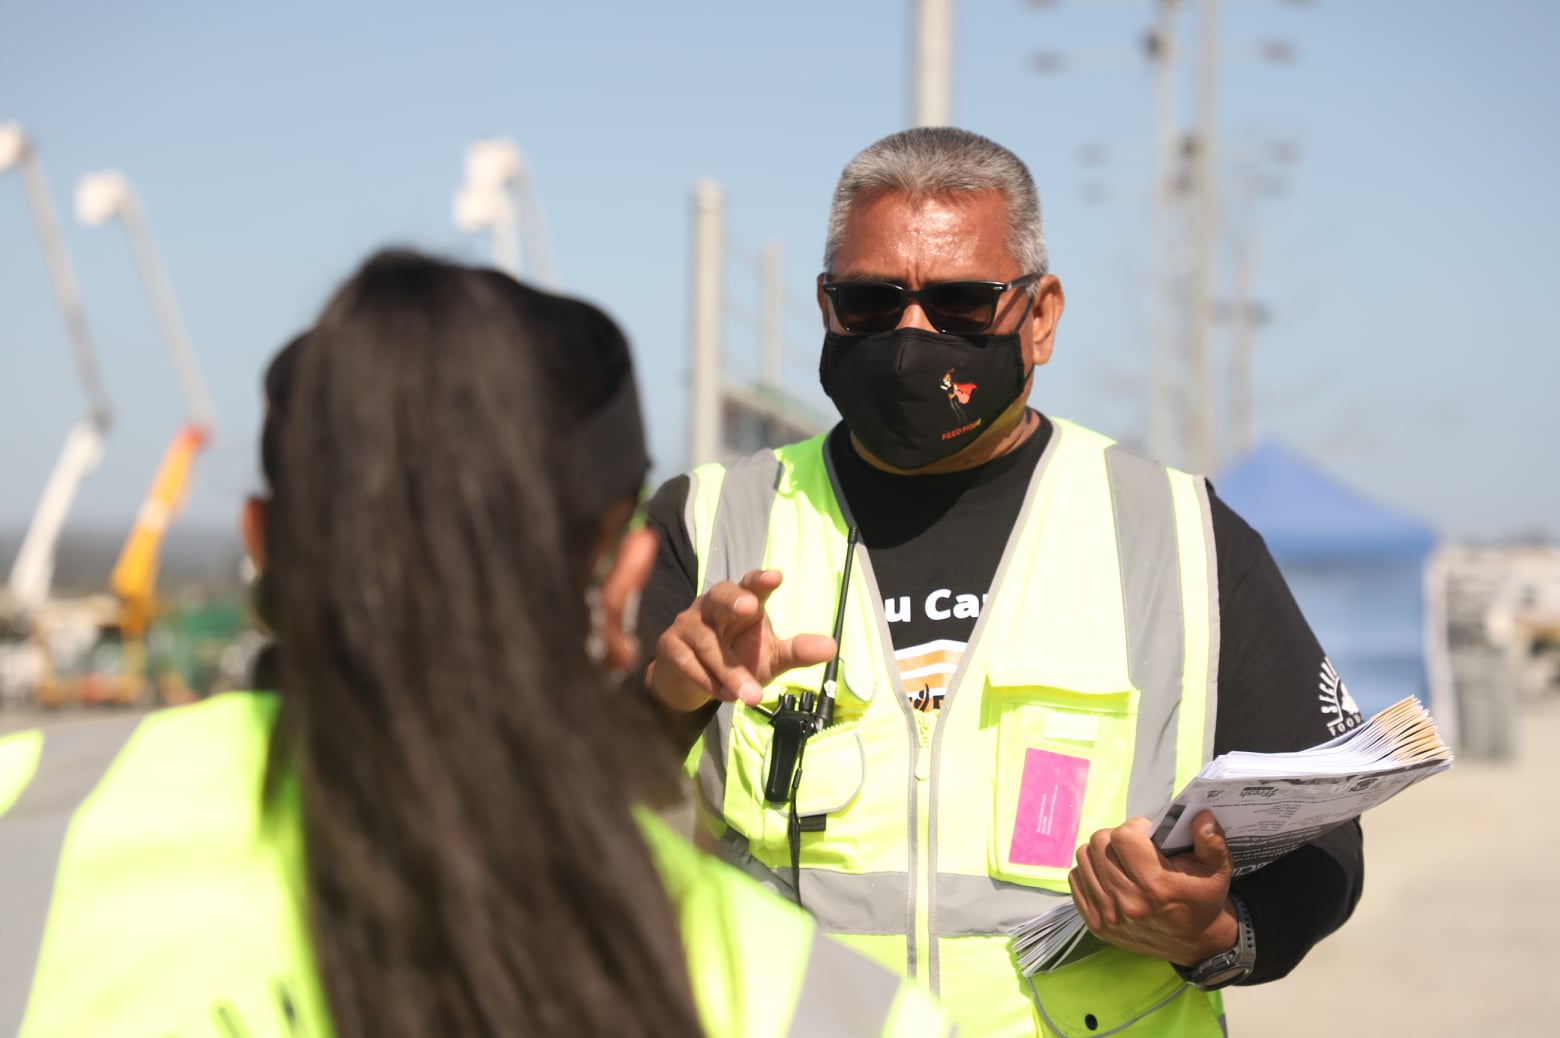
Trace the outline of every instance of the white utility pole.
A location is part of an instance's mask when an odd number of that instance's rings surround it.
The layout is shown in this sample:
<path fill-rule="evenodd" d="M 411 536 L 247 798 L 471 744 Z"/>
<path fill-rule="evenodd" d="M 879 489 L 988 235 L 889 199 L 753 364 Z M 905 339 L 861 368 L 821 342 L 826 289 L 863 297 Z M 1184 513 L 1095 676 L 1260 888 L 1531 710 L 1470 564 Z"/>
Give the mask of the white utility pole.
<path fill-rule="evenodd" d="M 953 64 L 954 60 L 954 0 L 912 0 L 914 7 L 912 106 L 912 126 L 950 125 L 952 121 Z"/>
<path fill-rule="evenodd" d="M 771 242 L 764 248 L 761 259 L 762 297 L 763 302 L 762 329 L 763 383 L 773 389 L 780 389 L 784 379 L 783 365 L 784 345 L 783 319 L 784 303 L 783 249 L 779 242 Z"/>
<path fill-rule="evenodd" d="M 1268 159 L 1284 165 L 1294 160 L 1294 148 L 1286 142 L 1258 143 L 1235 169 L 1237 174 L 1232 180 L 1230 227 L 1232 274 L 1231 334 L 1229 366 L 1232 452 L 1239 458 L 1253 450 L 1255 439 L 1255 355 L 1259 330 L 1271 320 L 1270 310 L 1256 298 L 1261 258 L 1260 209 L 1261 200 L 1281 194 L 1283 182 L 1262 168 L 1263 161 Z"/>
<path fill-rule="evenodd" d="M 46 601 L 51 590 L 57 544 L 80 481 L 98 465 L 111 421 L 110 408 L 76 280 L 45 177 L 31 141 L 18 123 L 0 123 L 0 174 L 14 167 L 20 171 L 30 210 L 56 298 L 65 323 L 78 374 L 87 401 L 88 415 L 72 426 L 7 577 L 6 606 L 26 617 Z"/>
<path fill-rule="evenodd" d="M 1199 0 L 1200 16 L 1198 124 L 1195 155 L 1197 206 L 1194 280 L 1191 301 L 1191 340 L 1190 363 L 1193 388 L 1189 402 L 1192 429 L 1191 458 L 1195 470 L 1206 473 L 1213 471 L 1218 462 L 1216 416 L 1220 409 L 1213 358 L 1212 317 L 1218 213 L 1216 172 L 1217 102 L 1219 50 L 1218 0 Z"/>
<path fill-rule="evenodd" d="M 1176 403 L 1180 398 L 1174 377 L 1178 359 L 1185 351 L 1186 324 L 1183 318 L 1182 289 L 1186 282 L 1186 253 L 1182 212 L 1182 136 L 1179 129 L 1177 65 L 1178 51 L 1176 22 L 1182 0 L 1159 0 L 1159 17 L 1148 38 L 1147 49 L 1153 72 L 1155 127 L 1152 239 L 1155 258 L 1155 294 L 1153 299 L 1148 444 L 1152 456 L 1169 462 L 1180 453 L 1174 444 L 1184 427 Z"/>
<path fill-rule="evenodd" d="M 1254 447 L 1254 402 L 1255 392 L 1254 363 L 1257 329 L 1266 319 L 1266 311 L 1254 297 L 1259 258 L 1257 235 L 1254 225 L 1243 228 L 1235 245 L 1231 312 L 1232 326 L 1230 362 L 1232 447 L 1235 457 L 1244 457 Z"/>
<path fill-rule="evenodd" d="M 134 260 L 148 295 L 168 353 L 173 364 L 191 422 L 210 434 L 214 426 L 214 413 L 198 367 L 192 345 L 143 209 L 125 177 L 117 171 L 110 170 L 86 174 L 78 182 L 76 199 L 78 220 L 89 227 L 98 227 L 117 217 L 124 228 Z"/>
<path fill-rule="evenodd" d="M 723 281 L 725 228 L 724 210 L 725 206 L 724 190 L 718 182 L 706 179 L 695 183 L 692 196 L 692 226 L 691 381 L 689 419 L 689 467 L 720 459 L 721 386 L 723 377 L 722 348 Z"/>

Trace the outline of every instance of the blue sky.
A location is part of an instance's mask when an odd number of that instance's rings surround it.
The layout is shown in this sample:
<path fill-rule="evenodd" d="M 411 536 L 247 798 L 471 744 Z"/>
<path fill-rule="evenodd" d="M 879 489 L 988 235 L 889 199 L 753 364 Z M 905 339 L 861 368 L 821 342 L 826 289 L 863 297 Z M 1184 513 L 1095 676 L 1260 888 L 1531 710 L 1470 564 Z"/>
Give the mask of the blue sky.
<path fill-rule="evenodd" d="M 532 164 L 562 287 L 597 301 L 622 321 L 637 349 L 659 475 L 684 464 L 690 187 L 703 176 L 726 185 L 729 235 L 749 251 L 779 241 L 796 306 L 787 315 L 789 389 L 827 411 L 816 382 L 817 318 L 807 313 L 833 178 L 856 149 L 907 123 L 908 0 L 798 0 L 785 4 L 594 2 L 566 3 L 331 4 L 13 3 L 0 10 L 0 118 L 20 121 L 34 137 L 62 214 L 118 417 L 103 465 L 81 489 L 75 521 L 108 529 L 127 526 L 183 410 L 122 233 L 76 227 L 68 206 L 78 175 L 109 166 L 125 171 L 146 207 L 218 409 L 218 439 L 200 464 L 184 522 L 226 527 L 257 479 L 259 378 L 270 353 L 312 317 L 334 286 L 372 248 L 398 242 L 478 260 L 486 246 L 452 228 L 449 207 L 467 141 L 491 133 L 514 138 Z M 1259 206 L 1260 296 L 1274 314 L 1258 345 L 1258 429 L 1454 539 L 1560 532 L 1556 340 L 1551 313 L 1560 237 L 1560 76 L 1551 46 L 1560 36 L 1560 5 L 1543 0 L 1321 0 L 1309 6 L 1234 0 L 1224 5 L 1223 142 L 1229 156 L 1280 139 L 1298 151 L 1281 195 Z M 1037 381 L 1034 404 L 1129 440 L 1144 433 L 1152 244 L 1146 230 L 1152 116 L 1149 73 L 1129 52 L 1153 15 L 1150 2 L 1076 3 L 1041 10 L 1021 0 L 962 0 L 958 17 L 955 121 L 1008 145 L 1030 164 L 1041 187 L 1053 264 L 1069 295 L 1054 360 Z M 0 528 L 23 525 L 81 403 L 18 178 L 0 177 Z M 733 315 L 726 354 L 736 372 L 758 371 L 756 335 Z M 1250 57 L 1257 39 L 1289 40 L 1298 60 L 1276 67 Z M 1066 52 L 1074 69 L 1038 76 L 1027 58 L 1040 49 Z M 753 306 L 757 284 L 734 263 L 727 293 Z"/>

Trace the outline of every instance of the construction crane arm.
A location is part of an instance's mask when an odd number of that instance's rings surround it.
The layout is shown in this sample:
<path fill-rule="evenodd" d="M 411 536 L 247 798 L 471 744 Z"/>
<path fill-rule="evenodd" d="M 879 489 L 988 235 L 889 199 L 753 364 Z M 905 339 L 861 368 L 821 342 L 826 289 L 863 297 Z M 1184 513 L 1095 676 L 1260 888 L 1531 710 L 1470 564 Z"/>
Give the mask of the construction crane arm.
<path fill-rule="evenodd" d="M 47 600 L 51 589 L 58 541 L 81 480 L 98 465 L 112 418 L 108 399 L 75 277 L 45 177 L 30 139 L 17 123 L 0 122 L 0 174 L 14 167 L 19 169 L 29 207 L 59 309 L 63 317 L 78 376 L 87 404 L 87 417 L 72 427 L 31 521 L 7 580 L 7 608 L 28 617 Z"/>
<path fill-rule="evenodd" d="M 84 175 L 78 183 L 76 200 L 78 219 L 89 226 L 100 226 L 116 216 L 120 219 L 129 242 L 134 260 L 150 301 L 178 381 L 190 420 L 210 432 L 214 423 L 213 410 L 195 358 L 194 351 L 143 209 L 125 177 L 117 171 L 107 170 Z"/>
<path fill-rule="evenodd" d="M 143 637 L 155 612 L 155 590 L 160 561 L 160 549 L 168 524 L 183 501 L 194 459 L 209 439 L 206 427 L 192 423 L 181 428 L 167 449 L 152 484 L 110 577 L 110 587 L 122 602 L 121 630 L 126 638 Z"/>

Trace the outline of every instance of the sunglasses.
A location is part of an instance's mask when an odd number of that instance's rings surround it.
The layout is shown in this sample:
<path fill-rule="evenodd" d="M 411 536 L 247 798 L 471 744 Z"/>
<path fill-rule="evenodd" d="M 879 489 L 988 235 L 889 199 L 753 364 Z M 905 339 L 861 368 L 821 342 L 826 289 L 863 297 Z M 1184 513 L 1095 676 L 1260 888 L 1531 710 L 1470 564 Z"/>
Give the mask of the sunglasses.
<path fill-rule="evenodd" d="M 1031 273 L 1007 282 L 979 281 L 949 281 L 929 284 L 913 291 L 895 283 L 874 281 L 833 281 L 824 283 L 820 289 L 830 297 L 837 321 L 848 333 L 862 335 L 891 331 L 900 324 L 905 310 L 912 301 L 918 303 L 926 318 L 938 332 L 950 334 L 976 334 L 986 332 L 995 320 L 1000 300 L 1007 290 L 1037 282 L 1042 275 Z"/>

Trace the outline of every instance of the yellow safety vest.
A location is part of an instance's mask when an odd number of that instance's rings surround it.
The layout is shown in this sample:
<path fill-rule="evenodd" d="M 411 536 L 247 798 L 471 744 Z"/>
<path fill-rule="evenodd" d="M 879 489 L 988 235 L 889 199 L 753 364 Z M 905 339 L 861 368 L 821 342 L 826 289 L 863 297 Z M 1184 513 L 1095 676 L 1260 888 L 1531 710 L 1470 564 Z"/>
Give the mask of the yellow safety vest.
<path fill-rule="evenodd" d="M 332 1029 L 309 943 L 295 790 L 269 815 L 262 809 L 262 786 L 277 704 L 275 696 L 234 692 L 201 704 L 148 715 L 77 723 L 0 737 L 0 1035 L 24 1038 L 229 1035 L 327 1038 Z M 695 996 L 708 1034 L 733 1036 L 839 1034 L 939 1038 L 947 1030 L 924 993 L 823 935 L 807 916 L 695 849 L 646 812 L 641 825 L 680 917 Z"/>
<path fill-rule="evenodd" d="M 1136 815 L 1153 816 L 1211 752 L 1216 687 L 1217 595 L 1206 483 L 1159 465 L 1060 419 L 1032 480 L 969 644 L 937 714 L 913 711 L 898 676 L 879 590 L 865 551 L 857 555 L 845 613 L 835 723 L 807 743 L 796 813 L 814 822 L 800 834 L 800 899 L 828 931 L 934 991 L 963 1032 L 984 1036 L 1125 1034 L 1195 1036 L 1224 1034 L 1222 1000 L 1185 985 L 1167 963 L 1111 948 L 1031 982 L 1019 974 L 1009 951 L 1008 930 L 1066 898 L 1074 849 L 1091 834 Z M 684 518 L 698 557 L 701 590 L 759 567 L 780 570 L 786 578 L 767 604 L 777 635 L 831 631 L 850 523 L 820 438 L 694 472 Z M 705 815 L 724 857 L 778 892 L 794 898 L 786 806 L 765 802 L 764 785 L 773 731 L 763 713 L 723 704 L 689 758 Z M 790 671 L 765 689 L 765 703 L 820 687 L 822 665 Z M 1044 817 L 1046 802 L 1076 805 Z"/>

